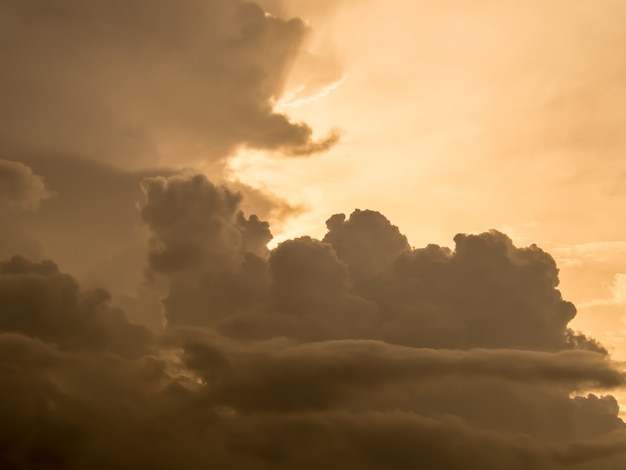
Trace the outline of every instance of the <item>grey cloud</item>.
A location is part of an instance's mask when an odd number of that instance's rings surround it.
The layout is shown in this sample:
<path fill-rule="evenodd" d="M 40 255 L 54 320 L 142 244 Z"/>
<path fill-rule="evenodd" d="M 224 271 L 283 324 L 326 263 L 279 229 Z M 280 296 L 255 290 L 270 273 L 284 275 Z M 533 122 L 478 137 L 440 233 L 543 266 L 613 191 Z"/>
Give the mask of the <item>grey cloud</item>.
<path fill-rule="evenodd" d="M 0 259 L 6 258 L 16 253 L 20 253 L 33 259 L 40 259 L 44 256 L 41 244 L 23 231 L 19 226 L 19 220 L 4 213 L 2 219 L 6 226 L 0 227 Z"/>
<path fill-rule="evenodd" d="M 623 455 L 626 451 L 626 449 L 623 444 L 626 436 L 623 431 L 618 431 L 605 436 L 601 439 L 596 439 L 590 442 L 576 442 L 562 449 L 555 449 L 552 454 L 555 461 L 563 464 L 563 466 L 574 465 L 582 465 L 589 463 L 599 469 L 614 469 L 623 464 L 624 459 Z M 608 460 L 612 458 L 616 459 L 617 462 Z"/>
<path fill-rule="evenodd" d="M 348 270 L 346 265 L 340 261 L 331 246 L 307 237 L 286 241 L 274 250 L 271 256 L 269 266 L 269 276 L 271 281 L 272 293 L 278 310 L 290 312 L 295 315 L 299 315 L 309 309 L 315 313 L 319 313 L 330 306 L 331 308 L 351 286 Z"/>
<path fill-rule="evenodd" d="M 5 160 L 0 160 L 0 209 L 27 210 L 33 210 L 38 208 L 42 202 L 52 195 L 48 190 L 42 178 L 32 172 L 31 168 L 20 162 Z"/>
<path fill-rule="evenodd" d="M 0 463 L 3 468 L 102 468 L 100 461 L 122 463 L 117 450 L 109 447 L 108 456 L 102 446 L 102 442 L 118 447 L 123 455 L 133 445 L 137 452 L 140 439 L 131 439 L 127 433 L 130 428 L 138 435 L 142 432 L 141 423 L 148 420 L 150 411 L 142 404 L 147 400 L 156 401 L 161 395 L 162 380 L 165 376 L 161 360 L 147 356 L 136 360 L 105 354 L 94 354 L 87 351 L 59 351 L 54 345 L 20 335 L 1 333 L 0 338 L 1 375 L 3 386 L 0 395 L 0 414 L 3 424 L 1 430 Z M 157 406 L 166 413 L 166 402 L 162 401 Z M 132 466 L 133 457 L 129 454 L 127 462 Z"/>
<path fill-rule="evenodd" d="M 241 233 L 236 228 L 235 219 L 241 196 L 223 187 L 216 187 L 200 174 L 190 178 L 180 177 L 147 179 L 141 184 L 148 202 L 142 207 L 141 216 L 154 234 L 151 241 L 150 266 L 157 271 L 166 272 L 174 272 L 199 264 L 227 265 L 237 262 L 242 253 L 238 248 L 241 246 Z"/>
<path fill-rule="evenodd" d="M 352 286 L 348 268 L 338 257 L 330 245 L 307 237 L 285 241 L 272 251 L 268 265 L 268 276 L 270 300 L 265 313 L 285 323 L 280 333 L 303 340 L 315 340 L 369 336 L 371 328 L 376 318 L 376 306 L 353 294 L 351 290 Z"/>
<path fill-rule="evenodd" d="M 569 342 L 588 343 L 584 337 L 575 338 L 567 329 L 567 324 L 576 314 L 575 306 L 563 300 L 558 288 L 558 270 L 552 257 L 534 245 L 518 249 L 507 236 L 495 231 L 477 235 L 458 234 L 454 239 L 456 246 L 454 251 L 434 245 L 412 250 L 397 230 L 380 214 L 357 211 L 346 222 L 341 215 L 328 220 L 329 231 L 324 240 L 330 243 L 354 274 L 357 294 L 377 303 L 386 322 L 382 325 L 387 339 L 407 344 L 437 347 L 516 347 L 538 349 L 559 349 Z"/>
<path fill-rule="evenodd" d="M 433 245 L 416 249 L 410 247 L 405 236 L 382 215 L 372 211 L 356 211 L 347 219 L 339 213 L 328 220 L 328 232 L 321 242 L 307 237 L 283 242 L 268 255 L 265 245 L 271 238 L 268 226 L 255 217 L 246 218 L 240 212 L 241 196 L 197 176 L 145 181 L 146 199 L 142 217 L 153 233 L 150 272 L 159 273 L 168 279 L 170 292 L 165 305 L 171 316 L 193 314 L 194 322 L 179 321 L 178 325 L 213 325 L 234 336 L 264 338 L 286 335 L 303 340 L 363 338 L 421 347 L 450 348 L 516 348 L 552 351 L 570 348 L 582 348 L 606 353 L 605 349 L 592 339 L 570 330 L 567 325 L 575 317 L 576 307 L 563 299 L 558 289 L 558 270 L 552 257 L 536 246 L 517 248 L 505 234 L 493 231 L 478 235 L 457 234 L 455 250 Z M 247 239 L 254 233 L 254 243 Z"/>
<path fill-rule="evenodd" d="M 255 349 L 232 352 L 209 343 L 193 342 L 185 343 L 185 360 L 188 366 L 202 376 L 217 399 L 237 408 L 249 411 L 276 411 L 330 409 L 355 403 L 355 396 L 382 395 L 391 388 L 413 385 L 419 387 L 428 382 L 444 389 L 441 383 L 497 380 L 519 384 L 548 385 L 570 389 L 589 387 L 615 388 L 624 384 L 624 376 L 598 353 L 582 351 L 567 351 L 551 353 L 510 350 L 473 350 L 467 351 L 422 349 L 394 346 L 382 342 L 354 341 L 329 341 L 301 346 L 283 347 L 275 343 L 271 350 Z"/>
<path fill-rule="evenodd" d="M 331 245 L 341 259 L 346 262 L 355 281 L 359 282 L 378 275 L 385 270 L 396 257 L 410 248 L 406 237 L 400 233 L 397 227 L 391 225 L 383 215 L 377 212 L 356 210 L 347 221 L 344 214 L 336 214 L 327 221 L 328 232 L 322 240 Z"/>
<path fill-rule="evenodd" d="M 552 257 L 537 247 L 518 248 L 503 234 L 457 235 L 454 250 L 434 245 L 415 249 L 385 217 L 373 211 L 357 211 L 348 218 L 339 214 L 328 220 L 328 233 L 322 241 L 306 237 L 288 240 L 269 251 L 270 229 L 259 217 L 242 213 L 242 195 L 199 175 L 151 176 L 143 180 L 144 200 L 137 215 L 148 231 L 147 276 L 168 289 L 162 304 L 168 324 L 159 334 L 132 323 L 102 290 L 85 288 L 50 261 L 33 262 L 19 256 L 0 263 L 0 420 L 0 465 L 4 468 L 196 468 L 209 464 L 222 469 L 363 469 L 400 468 L 499 469 L 617 469 L 626 466 L 625 427 L 615 398 L 588 393 L 589 388 L 609 390 L 623 385 L 624 375 L 599 343 L 567 328 L 576 310 L 558 292 L 558 270 Z"/>
<path fill-rule="evenodd" d="M 150 340 L 150 334 L 144 327 L 130 324 L 122 311 L 107 306 L 108 293 L 101 290 L 89 291 L 81 290 L 78 284 L 71 276 L 61 273 L 55 264 L 49 261 L 34 263 L 16 255 L 8 261 L 0 263 L 0 331 L 22 334 L 57 345 L 60 349 L 99 350 L 107 350 L 126 356 L 136 356 L 144 354 Z"/>
<path fill-rule="evenodd" d="M 153 234 L 150 242 L 149 263 L 149 274 L 164 276 L 169 281 L 169 292 L 165 303 L 167 320 L 172 324 L 183 325 L 206 325 L 239 309 L 248 308 L 258 302 L 265 293 L 265 268 L 266 244 L 272 237 L 268 224 L 253 216 L 246 218 L 240 210 L 241 195 L 221 186 L 215 186 L 202 175 L 147 179 L 143 183 L 146 201 L 141 210 L 141 217 Z"/>
<path fill-rule="evenodd" d="M 604 434 L 611 444 L 585 439 L 564 442 L 495 429 L 483 429 L 457 416 L 429 416 L 407 410 L 377 411 L 373 410 L 239 413 L 207 397 L 202 386 L 194 387 L 192 381 L 177 378 L 167 371 L 167 362 L 150 356 L 134 361 L 59 351 L 38 341 L 15 335 L 0 335 L 2 363 L 3 386 L 0 412 L 3 417 L 2 441 L 9 446 L 1 454 L 1 461 L 6 468 L 93 468 L 150 466 L 154 468 L 194 468 L 208 461 L 222 468 L 317 468 L 321 465 L 331 468 L 402 468 L 419 465 L 443 465 L 447 468 L 468 468 L 468 458 L 475 468 L 566 468 L 579 461 L 583 468 L 602 468 L 603 459 L 610 458 L 614 468 L 622 463 L 622 450 L 614 430 Z M 202 363 L 220 367 L 224 360 L 205 352 Z M 356 387 L 353 393 L 360 394 L 364 390 Z M 553 407 L 552 415 L 562 412 Z M 602 415 L 596 411 L 591 414 L 596 418 Z"/>
<path fill-rule="evenodd" d="M 318 468 L 322 466 L 329 468 L 364 468 L 369 469 L 392 468 L 445 468 L 456 469 L 515 468 L 559 469 L 564 467 L 551 454 L 561 450 L 524 437 L 475 430 L 454 418 L 448 417 L 437 419 L 397 411 L 390 413 L 368 413 L 358 414 L 338 412 L 334 413 L 299 414 L 270 419 L 266 416 L 255 417 L 247 431 L 240 431 L 241 437 L 232 445 L 236 451 L 255 457 L 270 468 Z M 282 447 L 275 444 L 285 438 L 288 445 Z"/>
<path fill-rule="evenodd" d="M 143 273 L 147 248 L 147 234 L 141 223 L 136 206 L 142 199 L 140 181 L 149 176 L 174 174 L 171 169 L 164 168 L 136 172 L 119 169 L 107 164 L 82 158 L 59 155 L 33 154 L 15 156 L 44 180 L 48 189 L 54 196 L 44 201 L 37 211 L 7 211 L 0 216 L 0 260 L 19 254 L 33 261 L 51 259 L 85 285 L 92 287 L 103 287 L 111 293 L 112 303 L 116 305 L 123 303 L 130 317 L 141 318 L 151 325 L 159 325 L 161 320 L 158 294 L 145 284 Z"/>
<path fill-rule="evenodd" d="M 0 15 L 4 18 L 2 55 L 5 59 L 0 79 L 0 91 L 3 103 L 0 144 L 8 150 L 74 154 L 125 165 L 142 166 L 158 161 L 178 162 L 187 158 L 222 159 L 242 145 L 260 149 L 280 151 L 286 154 L 309 154 L 326 150 L 337 141 L 335 133 L 316 141 L 312 129 L 305 123 L 295 122 L 273 109 L 273 102 L 281 94 L 285 79 L 308 31 L 303 20 L 268 17 L 257 4 L 236 0 L 186 0 L 179 2 L 135 0 L 128 2 L 97 1 L 87 5 L 77 0 L 66 0 L 52 4 L 44 1 L 18 2 L 3 0 L 0 4 Z"/>
<path fill-rule="evenodd" d="M 139 230 L 140 224 L 136 207 L 142 197 L 140 182 L 146 177 L 158 175 L 172 175 L 173 171 L 166 168 L 135 172 L 121 170 L 107 164 L 64 155 L 30 154 L 20 156 L 21 161 L 44 178 L 48 187 L 55 195 L 44 203 L 36 214 L 25 214 L 20 222 L 22 229 L 42 245 L 45 256 L 51 258 L 82 280 L 94 276 L 97 266 L 112 265 L 112 258 L 132 246 L 137 253 L 135 257 L 138 265 L 135 269 L 140 272 L 143 267 L 145 252 L 145 235 Z M 127 273 L 117 273 L 118 279 L 126 278 L 131 268 L 126 268 Z M 126 261 L 130 261 L 131 256 L 126 255 Z M 107 249 L 95 249 L 103 246 Z"/>

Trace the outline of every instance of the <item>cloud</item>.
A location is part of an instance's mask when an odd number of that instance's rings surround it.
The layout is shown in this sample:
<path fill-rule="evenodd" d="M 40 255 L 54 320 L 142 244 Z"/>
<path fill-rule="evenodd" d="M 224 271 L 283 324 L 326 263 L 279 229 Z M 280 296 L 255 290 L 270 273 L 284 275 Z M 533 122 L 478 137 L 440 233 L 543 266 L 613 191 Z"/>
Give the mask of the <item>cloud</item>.
<path fill-rule="evenodd" d="M 44 1 L 27 4 L 4 0 L 0 4 L 0 15 L 5 18 L 3 32 L 12 41 L 3 41 L 2 54 L 5 59 L 0 81 L 0 95 L 4 104 L 1 118 L 0 145 L 14 152 L 40 152 L 84 156 L 127 166 L 142 167 L 157 161 L 175 163 L 191 159 L 219 160 L 228 156 L 239 146 L 302 155 L 325 151 L 337 141 L 337 134 L 316 140 L 310 127 L 274 110 L 273 103 L 281 95 L 287 75 L 309 31 L 303 20 L 295 18 L 283 19 L 266 15 L 260 7 L 251 2 L 223 0 L 185 0 L 181 2 L 134 0 L 127 2 L 96 1 L 87 6 L 79 0 L 68 0 L 52 5 Z"/>
<path fill-rule="evenodd" d="M 44 201 L 48 201 L 53 196 L 53 192 L 49 190 L 43 178 L 37 174 L 28 166 L 20 162 L 0 159 L 0 259 L 19 253 L 36 258 L 40 258 L 42 254 L 42 247 L 38 240 L 24 228 L 24 219 L 31 217 L 38 212 Z"/>
<path fill-rule="evenodd" d="M 57 155 L 52 158 L 47 154 L 33 155 L 22 157 L 23 163 L 31 167 L 36 174 L 41 175 L 50 191 L 54 193 L 54 197 L 46 201 L 36 213 L 22 217 L 20 224 L 25 232 L 36 239 L 43 247 L 46 256 L 53 259 L 82 280 L 89 277 L 105 277 L 95 272 L 100 266 L 112 267 L 114 257 L 131 246 L 137 254 L 126 255 L 126 263 L 136 257 L 137 271 L 142 271 L 145 255 L 145 234 L 140 233 L 136 205 L 143 198 L 139 183 L 146 177 L 158 175 L 172 175 L 173 171 L 165 168 L 134 172 L 118 169 L 108 164 L 87 160 L 82 158 Z M 125 267 L 125 272 L 117 273 L 117 283 L 109 287 L 117 289 L 130 275 L 131 268 Z"/>
<path fill-rule="evenodd" d="M 438 246 L 411 248 L 403 234 L 380 213 L 368 210 L 330 217 L 324 240 L 303 237 L 283 242 L 271 251 L 265 247 L 272 236 L 268 224 L 241 211 L 242 195 L 196 174 L 145 177 L 139 216 L 150 234 L 146 270 L 149 278 L 168 289 L 162 305 L 168 326 L 157 332 L 131 322 L 122 310 L 112 306 L 106 291 L 84 287 L 50 261 L 33 262 L 19 256 L 0 263 L 0 415 L 0 465 L 4 468 L 197 468 L 207 462 L 224 469 L 358 468 L 543 469 L 612 469 L 626 466 L 625 426 L 618 416 L 619 407 L 613 396 L 588 393 L 590 389 L 607 391 L 622 388 L 625 374 L 598 343 L 567 328 L 576 310 L 559 295 L 557 265 L 549 254 L 533 245 L 521 249 L 500 232 L 456 236 L 454 250 Z"/>
<path fill-rule="evenodd" d="M 129 324 L 123 312 L 107 307 L 108 293 L 102 290 L 88 291 L 81 291 L 73 278 L 60 272 L 55 264 L 49 261 L 34 263 L 16 255 L 8 261 L 0 263 L 0 331 L 22 334 L 57 345 L 60 349 L 111 350 L 123 355 L 135 356 L 144 352 L 143 346 L 151 339 L 148 330 L 141 326 Z"/>
<path fill-rule="evenodd" d="M 276 104 L 278 109 L 296 108 L 321 99 L 340 86 L 347 78 L 342 58 L 337 57 L 339 47 L 337 47 L 332 26 L 339 10 L 351 2 L 345 0 L 337 1 L 259 0 L 258 4 L 271 14 L 282 18 L 297 17 L 303 18 L 312 26 L 311 33 L 303 44 L 300 52 L 294 63 L 285 85 L 285 93 Z"/>
<path fill-rule="evenodd" d="M 322 242 L 305 237 L 282 243 L 267 256 L 265 245 L 271 238 L 267 225 L 253 217 L 246 219 L 240 212 L 241 196 L 197 176 L 145 181 L 147 199 L 142 215 L 153 233 L 150 271 L 169 277 L 170 291 L 166 304 L 167 311 L 196 312 L 194 322 L 179 325 L 218 325 L 235 335 L 253 335 L 258 338 L 286 335 L 309 340 L 366 338 L 413 346 L 443 348 L 521 348 L 554 351 L 574 345 L 603 352 L 597 342 L 569 330 L 567 326 L 576 314 L 575 306 L 563 299 L 558 289 L 558 270 L 552 257 L 536 246 L 517 248 L 507 236 L 495 231 L 477 235 L 457 235 L 455 251 L 435 245 L 413 250 L 404 236 L 381 214 L 371 211 L 355 211 L 347 221 L 343 215 L 332 216 L 327 223 L 329 230 Z M 255 243 L 246 239 L 251 231 L 246 225 L 255 226 Z"/>
<path fill-rule="evenodd" d="M 409 251 L 410 247 L 405 236 L 400 233 L 397 227 L 391 225 L 387 219 L 378 212 L 356 210 L 347 221 L 344 214 L 337 214 L 328 219 L 327 224 L 328 232 L 322 241 L 331 245 L 341 258 L 349 266 L 352 277 L 358 282 L 362 281 L 377 275 L 384 271 L 399 254 Z"/>
<path fill-rule="evenodd" d="M 405 239 L 380 213 L 356 211 L 346 222 L 343 215 L 333 216 L 328 222 L 329 231 L 324 240 L 330 243 L 355 274 L 355 291 L 361 296 L 378 304 L 382 314 L 389 320 L 381 324 L 390 339 L 407 344 L 437 347 L 515 347 L 537 349 L 557 349 L 563 347 L 568 323 L 577 313 L 572 303 L 563 300 L 558 289 L 558 270 L 552 257 L 534 245 L 518 249 L 507 236 L 496 231 L 475 235 L 458 234 L 454 239 L 456 246 L 454 251 L 435 245 L 410 250 Z"/>
<path fill-rule="evenodd" d="M 205 325 L 218 318 L 222 318 L 238 309 L 251 306 L 259 301 L 259 295 L 263 295 L 266 247 L 272 236 L 267 223 L 261 221 L 254 215 L 247 218 L 240 209 L 241 194 L 232 192 L 224 186 L 215 186 L 202 175 L 145 179 L 142 185 L 147 200 L 141 209 L 141 217 L 152 232 L 149 255 L 149 274 L 163 276 L 169 280 L 169 293 L 165 303 L 167 320 L 172 324 L 193 325 Z"/>
<path fill-rule="evenodd" d="M 46 189 L 46 185 L 41 177 L 33 174 L 31 168 L 22 163 L 16 161 L 0 160 L 0 208 L 16 210 L 34 210 L 38 208 L 42 202 L 50 197 L 51 193 Z"/>
<path fill-rule="evenodd" d="M 283 412 L 337 409 L 385 397 L 393 387 L 442 387 L 450 383 L 499 381 L 512 386 L 544 385 L 574 387 L 589 385 L 600 388 L 615 388 L 624 384 L 624 377 L 600 353 L 584 351 L 563 351 L 556 353 L 533 352 L 516 350 L 439 350 L 398 346 L 376 341 L 352 340 L 322 342 L 295 346 L 274 344 L 271 349 L 260 347 L 242 350 L 208 342 L 184 342 L 186 365 L 203 379 L 214 399 L 245 412 Z"/>
<path fill-rule="evenodd" d="M 21 165 L 26 165 L 44 181 L 48 193 L 55 195 L 44 201 L 36 211 L 0 210 L 0 261 L 19 254 L 33 261 L 52 259 L 84 284 L 94 287 L 103 287 L 111 293 L 112 302 L 118 306 L 121 296 L 133 298 L 133 303 L 126 303 L 130 317 L 140 317 L 152 324 L 159 324 L 161 318 L 158 295 L 147 290 L 143 275 L 147 245 L 147 233 L 141 226 L 136 206 L 143 197 L 139 182 L 148 176 L 173 174 L 172 170 L 163 168 L 137 172 L 121 170 L 111 165 L 82 158 L 56 155 L 52 158 L 46 154 L 36 155 L 21 156 Z"/>

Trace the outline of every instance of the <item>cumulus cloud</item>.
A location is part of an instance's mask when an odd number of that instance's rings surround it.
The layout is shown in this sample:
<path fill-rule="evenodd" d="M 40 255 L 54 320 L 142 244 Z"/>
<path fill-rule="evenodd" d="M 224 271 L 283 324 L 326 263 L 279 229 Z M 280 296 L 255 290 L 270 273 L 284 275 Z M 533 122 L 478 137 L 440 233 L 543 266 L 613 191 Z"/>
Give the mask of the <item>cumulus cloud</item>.
<path fill-rule="evenodd" d="M 20 162 L 0 159 L 0 259 L 17 253 L 21 253 L 38 259 L 42 253 L 42 248 L 38 240 L 25 230 L 23 226 L 24 218 L 31 217 L 38 212 L 43 202 L 51 198 L 53 194 L 48 188 L 42 177 L 28 166 Z"/>
<path fill-rule="evenodd" d="M 170 285 L 170 293 L 165 303 L 168 313 L 197 311 L 195 321 L 179 325 L 220 325 L 233 334 L 254 332 L 258 339 L 284 335 L 307 340 L 340 339 L 377 339 L 408 346 L 442 348 L 514 348 L 553 351 L 575 347 L 606 352 L 596 341 L 567 328 L 576 313 L 575 305 L 563 299 L 558 287 L 558 269 L 553 258 L 535 245 L 518 249 L 506 235 L 496 231 L 475 235 L 457 234 L 455 250 L 433 245 L 416 249 L 410 247 L 405 236 L 379 212 L 357 210 L 347 220 L 341 213 L 327 220 L 328 232 L 322 241 L 304 237 L 282 243 L 269 254 L 264 245 L 272 238 L 268 225 L 253 216 L 246 218 L 240 210 L 241 195 L 214 185 L 200 174 L 191 177 L 159 178 L 144 181 L 146 200 L 142 210 L 142 217 L 153 233 L 149 272 L 166 277 Z"/>
<path fill-rule="evenodd" d="M 43 201 L 51 196 L 42 178 L 32 172 L 31 168 L 20 162 L 5 160 L 0 160 L 0 208 L 19 210 L 30 210 L 37 209 Z"/>
<path fill-rule="evenodd" d="M 268 251 L 266 245 L 272 238 L 268 224 L 259 220 L 257 216 L 245 217 L 240 208 L 241 194 L 233 192 L 223 186 L 216 186 L 203 175 L 145 179 L 142 186 L 147 199 L 141 210 L 141 217 L 151 231 L 149 258 L 149 273 L 166 277 L 169 282 L 169 293 L 165 303 L 167 320 L 172 324 L 191 325 L 206 325 L 239 309 L 253 306 L 264 293 L 265 257 Z"/>
<path fill-rule="evenodd" d="M 105 291 L 85 288 L 50 261 L 32 262 L 18 256 L 0 263 L 0 408 L 0 464 L 5 468 L 197 468 L 208 463 L 223 469 L 409 468 L 490 469 L 617 469 L 626 466 L 626 426 L 618 416 L 619 407 L 612 395 L 596 395 L 622 387 L 626 377 L 600 344 L 567 328 L 576 311 L 558 292 L 558 270 L 552 256 L 533 245 L 521 249 L 500 232 L 456 236 L 454 250 L 438 246 L 411 248 L 403 234 L 380 213 L 368 210 L 330 217 L 323 241 L 304 236 L 267 249 L 271 234 L 267 223 L 242 211 L 242 195 L 197 174 L 147 177 L 142 184 L 145 199 L 139 214 L 150 234 L 146 270 L 149 278 L 168 287 L 163 306 L 167 327 L 155 333 L 129 321 L 122 310 L 112 307 Z"/>
<path fill-rule="evenodd" d="M 108 293 L 102 290 L 88 291 L 81 291 L 73 278 L 60 272 L 55 264 L 49 261 L 34 263 L 16 255 L 8 261 L 0 264 L 0 308 L 3 312 L 0 321 L 0 331 L 18 333 L 54 344 L 62 349 L 111 350 L 123 355 L 135 356 L 141 353 L 150 336 L 146 328 L 128 323 L 123 312 L 107 307 Z"/>
<path fill-rule="evenodd" d="M 287 75 L 309 31 L 305 22 L 297 18 L 283 19 L 268 15 L 256 4 L 239 0 L 187 0 L 178 2 L 135 0 L 127 2 L 96 1 L 87 5 L 78 0 L 55 2 L 38 1 L 26 3 L 3 0 L 0 4 L 0 15 L 3 19 L 1 49 L 4 62 L 0 83 L 2 102 L 0 145 L 15 152 L 39 152 L 80 155 L 124 165 L 144 166 L 155 161 L 180 162 L 181 155 L 219 161 L 241 146 L 299 155 L 325 151 L 338 140 L 336 131 L 316 141 L 310 127 L 274 110 L 273 104 L 281 95 Z"/>

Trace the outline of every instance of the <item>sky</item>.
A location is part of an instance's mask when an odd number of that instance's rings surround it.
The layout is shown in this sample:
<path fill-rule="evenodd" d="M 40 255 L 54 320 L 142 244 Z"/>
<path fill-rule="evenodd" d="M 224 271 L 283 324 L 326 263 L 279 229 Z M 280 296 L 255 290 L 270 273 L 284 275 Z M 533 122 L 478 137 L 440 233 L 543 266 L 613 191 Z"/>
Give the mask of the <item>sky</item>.
<path fill-rule="evenodd" d="M 25 0 L 0 0 L 0 375 L 0 467 L 10 469 L 157 468 L 344 469 L 444 468 L 455 469 L 621 469 L 626 467 L 626 375 L 626 237 L 621 222 L 625 195 L 626 65 L 620 53 L 626 37 L 626 4 L 619 0 L 444 0 L 440 2 L 363 0 Z"/>

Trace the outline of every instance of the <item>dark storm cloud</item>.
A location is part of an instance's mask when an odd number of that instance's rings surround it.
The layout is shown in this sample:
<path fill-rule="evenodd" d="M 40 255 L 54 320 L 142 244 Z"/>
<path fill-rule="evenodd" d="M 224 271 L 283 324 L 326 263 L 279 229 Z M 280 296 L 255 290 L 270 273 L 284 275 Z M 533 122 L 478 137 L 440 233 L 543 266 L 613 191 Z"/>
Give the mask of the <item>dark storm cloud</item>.
<path fill-rule="evenodd" d="M 301 237 L 267 249 L 271 234 L 267 223 L 241 211 L 243 195 L 193 174 L 145 178 L 140 216 L 150 234 L 146 269 L 150 279 L 167 287 L 163 307 L 168 326 L 157 334 L 129 321 L 122 310 L 112 307 L 105 291 L 85 288 L 50 261 L 33 262 L 17 256 L 0 263 L 0 466 L 11 469 L 44 468 L 197 468 L 208 465 L 224 469 L 394 469 L 417 468 L 476 469 L 618 469 L 626 467 L 626 427 L 619 417 L 615 398 L 587 393 L 590 388 L 608 390 L 623 386 L 624 375 L 600 344 L 566 327 L 576 311 L 558 292 L 558 271 L 552 257 L 535 246 L 518 248 L 504 234 L 457 235 L 455 250 L 432 245 L 414 250 L 397 228 L 378 212 L 364 211 L 330 217 L 324 241 Z"/>
<path fill-rule="evenodd" d="M 338 138 L 335 132 L 320 140 L 314 140 L 312 129 L 304 123 L 291 121 L 288 117 L 273 110 L 273 103 L 281 94 L 285 79 L 309 29 L 300 19 L 281 19 L 266 15 L 256 4 L 237 0 L 131 1 L 97 1 L 86 3 L 78 0 L 17 2 L 2 0 L 0 6 L 3 27 L 0 38 L 3 66 L 0 76 L 0 95 L 2 103 L 0 146 L 13 152 L 30 151 L 79 155 L 126 165 L 146 165 L 160 158 L 172 163 L 185 158 L 221 159 L 241 145 L 299 155 L 327 150 Z"/>

